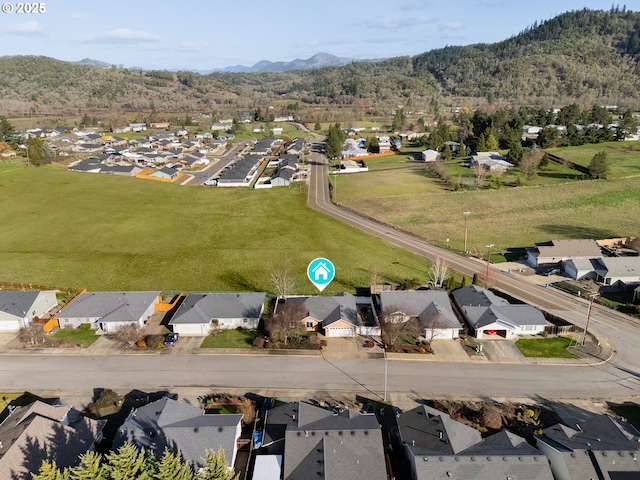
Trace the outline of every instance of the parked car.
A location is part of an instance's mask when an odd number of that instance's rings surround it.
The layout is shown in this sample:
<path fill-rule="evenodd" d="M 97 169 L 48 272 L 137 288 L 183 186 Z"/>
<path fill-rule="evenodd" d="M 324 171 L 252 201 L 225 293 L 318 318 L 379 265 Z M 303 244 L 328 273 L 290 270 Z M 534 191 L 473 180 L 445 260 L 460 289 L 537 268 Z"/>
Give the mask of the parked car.
<path fill-rule="evenodd" d="M 562 271 L 558 268 L 551 268 L 553 269 L 546 270 L 544 273 L 545 276 L 555 275 L 560 273 Z"/>
<path fill-rule="evenodd" d="M 169 333 L 166 337 L 164 341 L 164 345 L 167 346 L 175 346 L 175 345 L 179 338 L 179 333 Z"/>

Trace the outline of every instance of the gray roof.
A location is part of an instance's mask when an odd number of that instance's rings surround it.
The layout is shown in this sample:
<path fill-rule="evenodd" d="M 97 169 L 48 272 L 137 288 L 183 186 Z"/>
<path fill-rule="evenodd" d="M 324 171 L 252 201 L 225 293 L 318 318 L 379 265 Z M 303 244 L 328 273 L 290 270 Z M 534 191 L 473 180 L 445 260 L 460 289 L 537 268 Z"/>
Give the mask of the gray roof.
<path fill-rule="evenodd" d="M 349 410 L 336 414 L 329 410 L 303 402 L 296 402 L 283 405 L 269 410 L 265 428 L 265 441 L 281 443 L 284 438 L 284 479 L 299 479 L 318 478 L 318 471 L 324 478 L 337 480 L 368 479 L 386 479 L 383 444 L 380 426 L 374 415 L 365 415 Z"/>
<path fill-rule="evenodd" d="M 37 471 L 43 461 L 55 462 L 59 468 L 77 465 L 79 461 L 78 456 L 94 448 L 94 443 L 105 422 L 88 419 L 71 407 L 53 406 L 37 401 L 29 405 L 15 408 L 0 425 L 0 479 L 32 479 L 31 472 Z"/>
<path fill-rule="evenodd" d="M 269 136 L 262 139 L 255 144 L 253 148 L 253 151 L 257 153 L 261 152 L 265 152 L 268 151 L 276 140 L 276 138 L 272 136 Z"/>
<path fill-rule="evenodd" d="M 26 317 L 41 291 L 8 291 L 0 290 L 0 311 L 21 318 Z"/>
<path fill-rule="evenodd" d="M 309 297 L 289 297 L 286 302 L 303 302 L 307 315 L 317 320 L 325 327 L 340 320 L 343 320 L 355 326 L 359 325 L 357 316 L 356 301 L 353 295 L 344 292 L 340 294 L 332 297 L 315 296 Z"/>
<path fill-rule="evenodd" d="M 223 448 L 228 463 L 233 462 L 233 456 L 237 439 L 236 433 L 243 416 L 239 414 L 206 414 L 199 408 L 166 397 L 135 410 L 134 414 L 128 418 L 118 431 L 114 443 L 114 449 L 128 441 L 152 451 L 159 457 L 166 448 L 175 453 L 179 450 L 186 461 L 195 466 L 202 466 L 207 450 L 216 450 Z"/>
<path fill-rule="evenodd" d="M 640 259 L 639 255 L 634 257 L 605 257 L 597 259 L 597 264 L 596 271 L 600 276 L 617 278 L 636 277 L 640 278 Z"/>
<path fill-rule="evenodd" d="M 249 292 L 247 293 L 229 293 L 225 294 L 215 293 L 188 294 L 177 310 L 170 323 L 171 325 L 178 324 L 208 324 L 213 319 L 259 318 L 262 310 L 266 295 L 264 292 Z"/>
<path fill-rule="evenodd" d="M 259 164 L 262 158 L 261 156 L 257 155 L 249 155 L 244 158 L 238 161 L 234 164 L 232 168 L 225 172 L 219 179 L 223 181 L 244 181 L 252 168 Z"/>
<path fill-rule="evenodd" d="M 510 305 L 508 301 L 500 297 L 499 297 L 489 290 L 480 287 L 475 285 L 471 285 L 453 291 L 452 295 L 456 302 L 460 306 L 468 305 L 479 306 L 490 306 L 494 305 L 499 306 L 506 306 Z"/>
<path fill-rule="evenodd" d="M 459 479 L 490 480 L 502 479 L 533 480 L 553 480 L 553 476 L 546 457 L 540 453 L 536 455 L 465 456 L 422 456 L 415 458 L 417 479 L 446 479 L 450 478 Z M 586 479 L 591 477 L 580 477 Z"/>
<path fill-rule="evenodd" d="M 557 258 L 566 257 L 597 257 L 602 256 L 600 247 L 595 240 L 589 239 L 582 239 L 580 240 L 553 240 L 546 242 L 536 243 L 536 247 L 529 250 L 537 257 L 553 257 Z"/>
<path fill-rule="evenodd" d="M 422 324 L 427 322 L 437 314 L 439 319 L 437 328 L 462 328 L 453 310 L 447 292 L 442 290 L 418 290 L 416 291 L 386 291 L 380 292 L 380 306 L 383 311 L 387 307 L 395 307 L 407 315 L 419 318 Z"/>
<path fill-rule="evenodd" d="M 100 322 L 137 322 L 151 305 L 157 302 L 160 292 L 87 292 L 80 295 L 67 305 L 57 316 L 59 318 L 100 318 Z"/>
<path fill-rule="evenodd" d="M 464 306 L 463 313 L 469 325 L 475 329 L 481 328 L 496 323 L 502 323 L 514 327 L 520 327 L 526 325 L 548 325 L 541 311 L 536 307 L 528 305 L 511 305 L 499 307 L 495 306 L 487 307 Z"/>
<path fill-rule="evenodd" d="M 402 413 L 398 418 L 399 429 L 402 440 L 414 455 L 458 454 L 481 441 L 481 433 L 475 429 L 454 420 L 448 415 L 426 405 L 422 405 L 409 411 Z"/>
<path fill-rule="evenodd" d="M 593 417 L 579 424 L 574 428 L 561 424 L 546 428 L 543 432 L 543 436 L 539 438 L 555 446 L 560 450 L 568 451 L 584 449 L 586 448 L 599 451 L 624 450 L 640 451 L 640 433 L 630 424 L 623 422 L 609 415 L 604 414 Z"/>

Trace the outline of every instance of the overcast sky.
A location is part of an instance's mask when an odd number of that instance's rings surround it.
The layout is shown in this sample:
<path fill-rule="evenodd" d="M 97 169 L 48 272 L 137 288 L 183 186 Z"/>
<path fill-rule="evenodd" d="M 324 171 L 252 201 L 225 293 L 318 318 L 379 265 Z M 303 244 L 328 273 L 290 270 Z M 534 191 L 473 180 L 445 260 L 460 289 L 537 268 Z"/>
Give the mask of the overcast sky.
<path fill-rule="evenodd" d="M 43 3 L 45 13 L 17 14 L 17 2 L 3 3 L 3 12 L 12 7 L 13 13 L 0 13 L 0 55 L 43 55 L 69 61 L 90 58 L 127 67 L 204 70 L 239 64 L 250 66 L 261 60 L 288 61 L 298 58 L 305 59 L 319 52 L 355 59 L 368 59 L 417 54 L 449 45 L 465 45 L 482 42 L 493 43 L 517 34 L 535 21 L 548 19 L 566 11 L 587 8 L 609 10 L 613 0 L 538 0 L 531 2 L 515 0 L 399 0 L 397 6 L 387 0 L 317 0 L 312 2 L 285 0 L 154 0 L 93 2 L 76 0 L 56 0 Z M 638 10 L 639 0 L 626 1 L 627 9 Z"/>

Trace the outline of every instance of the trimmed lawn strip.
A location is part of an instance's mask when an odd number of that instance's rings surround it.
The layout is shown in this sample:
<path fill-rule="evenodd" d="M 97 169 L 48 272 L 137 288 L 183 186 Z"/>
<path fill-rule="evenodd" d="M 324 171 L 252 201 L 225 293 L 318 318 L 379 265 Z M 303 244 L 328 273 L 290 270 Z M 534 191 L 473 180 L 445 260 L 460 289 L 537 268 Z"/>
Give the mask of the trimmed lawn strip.
<path fill-rule="evenodd" d="M 575 340 L 567 337 L 555 337 L 553 338 L 542 338 L 520 339 L 515 342 L 516 347 L 520 350 L 525 357 L 558 358 L 578 358 L 580 357 L 566 350 L 568 346 L 575 345 Z"/>
<path fill-rule="evenodd" d="M 89 345 L 95 342 L 100 336 L 95 334 L 95 331 L 92 329 L 87 330 L 75 329 L 61 329 L 52 335 L 53 339 L 54 338 L 71 342 L 76 343 Z"/>
<path fill-rule="evenodd" d="M 257 335 L 256 331 L 248 330 L 235 329 L 233 330 L 223 330 L 214 336 L 207 336 L 199 347 L 201 348 L 252 348 L 254 339 Z"/>

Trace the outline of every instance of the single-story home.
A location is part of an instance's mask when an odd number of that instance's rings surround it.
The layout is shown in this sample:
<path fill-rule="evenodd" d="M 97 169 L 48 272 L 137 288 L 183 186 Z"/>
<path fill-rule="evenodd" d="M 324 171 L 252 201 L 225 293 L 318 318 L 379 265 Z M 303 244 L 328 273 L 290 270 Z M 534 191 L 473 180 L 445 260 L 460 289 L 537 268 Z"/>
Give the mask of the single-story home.
<path fill-rule="evenodd" d="M 595 260 L 596 266 L 595 271 L 597 276 L 596 280 L 606 285 L 618 286 L 633 285 L 640 284 L 640 257 L 637 256 L 633 257 L 603 257 Z"/>
<path fill-rule="evenodd" d="M 172 327 L 174 332 L 184 335 L 208 335 L 214 323 L 221 329 L 233 329 L 237 328 L 252 329 L 257 329 L 263 310 L 266 296 L 265 292 L 248 292 L 246 293 L 196 293 L 188 294 L 178 308 L 169 323 Z"/>
<path fill-rule="evenodd" d="M 114 333 L 123 326 L 132 325 L 144 326 L 146 320 L 153 314 L 156 303 L 160 303 L 160 291 L 156 292 L 86 292 L 79 295 L 65 306 L 56 316 L 59 321 L 60 328 L 77 328 L 83 324 L 88 324 L 100 334 L 105 333 Z"/>
<path fill-rule="evenodd" d="M 360 333 L 359 328 L 367 328 L 359 323 L 357 311 L 356 299 L 352 294 L 344 293 L 331 297 L 318 296 L 304 297 L 288 297 L 285 302 L 298 303 L 302 304 L 300 311 L 302 316 L 299 321 L 303 324 L 308 331 L 322 330 L 327 337 L 353 337 Z"/>
<path fill-rule="evenodd" d="M 509 339 L 517 335 L 534 335 L 542 333 L 548 324 L 541 310 L 533 306 L 522 304 L 510 304 L 506 299 L 499 297 L 489 290 L 472 285 L 452 291 L 454 302 L 475 337 L 480 339 L 493 336 L 497 336 Z"/>
<path fill-rule="evenodd" d="M 8 291 L 0 290 L 0 331 L 18 331 L 22 328 L 32 325 L 34 318 L 43 316 L 54 308 L 57 304 L 56 291 Z"/>
<path fill-rule="evenodd" d="M 536 243 L 535 247 L 527 249 L 527 262 L 534 267 L 539 267 L 555 265 L 567 260 L 580 257 L 589 259 L 602 257 L 601 248 L 595 240 L 589 239 L 583 239 L 581 240 L 553 240 L 545 242 Z"/>
<path fill-rule="evenodd" d="M 128 442 L 153 453 L 159 458 L 166 448 L 174 454 L 178 453 L 194 468 L 202 467 L 209 450 L 218 451 L 221 447 L 224 452 L 226 461 L 231 468 L 235 463 L 242 426 L 243 414 L 204 414 L 203 409 L 165 397 L 140 408 L 133 409 L 123 424 L 118 430 L 114 442 L 114 450 Z"/>
<path fill-rule="evenodd" d="M 462 327 L 453 310 L 447 292 L 442 290 L 419 290 L 415 291 L 382 291 L 379 295 L 381 311 L 396 310 L 396 312 L 388 312 L 393 315 L 397 315 L 403 322 L 416 317 L 420 321 L 421 333 L 428 340 L 439 339 L 452 339 L 457 338 Z"/>

